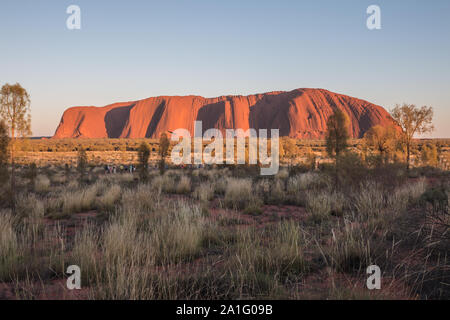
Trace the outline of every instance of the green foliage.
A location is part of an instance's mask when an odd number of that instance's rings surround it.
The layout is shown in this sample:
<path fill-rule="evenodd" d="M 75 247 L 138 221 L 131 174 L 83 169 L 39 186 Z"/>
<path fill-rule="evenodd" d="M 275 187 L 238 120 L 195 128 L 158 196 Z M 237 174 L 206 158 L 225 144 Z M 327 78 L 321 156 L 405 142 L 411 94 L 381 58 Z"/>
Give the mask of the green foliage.
<path fill-rule="evenodd" d="M 328 119 L 327 123 L 326 144 L 326 150 L 330 157 L 337 157 L 344 151 L 348 148 L 349 132 L 349 120 L 347 115 L 341 110 L 337 109 Z"/>
<path fill-rule="evenodd" d="M 148 162 L 150 154 L 150 150 L 148 144 L 144 142 L 142 142 L 138 150 L 138 167 L 139 173 L 141 180 L 146 180 L 148 177 Z"/>
<path fill-rule="evenodd" d="M 349 134 L 349 120 L 347 115 L 341 110 L 337 109 L 328 119 L 327 123 L 326 142 L 326 149 L 328 154 L 331 158 L 335 158 L 335 188 L 339 188 L 339 175 L 338 171 L 339 167 L 339 163 L 338 165 L 340 155 L 347 150 L 348 146 Z"/>
<path fill-rule="evenodd" d="M 160 137 L 159 144 L 159 154 L 161 157 L 162 158 L 166 158 L 167 156 L 170 145 L 170 142 L 168 138 L 166 133 L 162 133 Z"/>
<path fill-rule="evenodd" d="M 159 151 L 160 159 L 159 166 L 161 174 L 164 174 L 165 168 L 165 160 L 167 156 L 169 150 L 170 144 L 170 142 L 168 138 L 166 133 L 162 133 L 160 137 L 159 144 Z"/>
<path fill-rule="evenodd" d="M 3 183 L 7 180 L 7 176 L 8 172 L 7 173 L 8 157 L 8 149 L 10 140 L 8 134 L 8 130 L 6 125 L 4 121 L 0 121 L 0 182 Z"/>
<path fill-rule="evenodd" d="M 77 170 L 80 176 L 80 180 L 82 180 L 84 175 L 85 175 L 87 166 L 88 166 L 88 163 L 86 151 L 82 148 L 81 147 L 78 151 L 77 156 Z"/>

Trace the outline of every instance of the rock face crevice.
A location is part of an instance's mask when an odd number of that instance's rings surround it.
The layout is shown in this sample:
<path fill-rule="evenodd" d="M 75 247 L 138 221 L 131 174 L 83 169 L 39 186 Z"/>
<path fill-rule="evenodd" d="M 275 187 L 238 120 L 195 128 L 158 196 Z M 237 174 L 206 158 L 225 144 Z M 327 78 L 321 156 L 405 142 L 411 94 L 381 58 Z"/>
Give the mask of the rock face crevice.
<path fill-rule="evenodd" d="M 325 137 L 327 119 L 337 108 L 349 115 L 351 136 L 359 139 L 371 127 L 375 125 L 387 126 L 393 124 L 393 120 L 384 108 L 363 100 L 321 89 L 297 89 L 287 92 L 273 92 L 244 96 L 223 96 L 215 98 L 205 98 L 198 96 L 168 96 L 154 97 L 137 101 L 118 103 L 102 107 L 75 107 L 66 109 L 53 138 L 158 138 L 162 132 L 173 131 L 179 128 L 187 129 L 193 134 L 195 120 L 202 120 L 204 131 L 210 128 L 216 128 L 223 131 L 227 129 L 280 129 L 280 136 L 308 139 L 321 139 Z"/>

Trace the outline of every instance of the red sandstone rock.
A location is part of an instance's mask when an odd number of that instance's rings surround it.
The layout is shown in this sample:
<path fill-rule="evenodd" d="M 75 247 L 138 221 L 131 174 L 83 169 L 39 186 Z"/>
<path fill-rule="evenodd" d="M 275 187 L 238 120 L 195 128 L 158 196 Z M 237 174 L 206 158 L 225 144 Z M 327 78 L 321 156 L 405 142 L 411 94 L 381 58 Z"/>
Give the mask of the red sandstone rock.
<path fill-rule="evenodd" d="M 323 89 L 297 89 L 289 92 L 272 92 L 247 96 L 223 96 L 215 98 L 205 98 L 198 96 L 167 96 L 155 97 L 132 102 L 118 103 L 102 107 L 74 107 L 66 110 L 55 133 L 54 138 L 140 138 L 145 137 L 158 138 L 161 132 L 173 131 L 179 128 L 188 129 L 193 135 L 194 121 L 200 119 L 203 123 L 203 130 L 211 128 L 226 129 L 231 128 L 235 129 L 240 128 L 245 130 L 249 128 L 262 129 L 280 129 L 280 136 L 288 136 L 294 138 L 321 139 L 325 137 L 327 119 L 337 107 L 347 113 L 351 121 L 350 130 L 353 137 L 357 138 L 362 137 L 367 130 L 375 125 L 389 125 L 393 123 L 392 119 L 383 107 L 372 104 L 366 101 L 344 95 L 334 93 Z"/>

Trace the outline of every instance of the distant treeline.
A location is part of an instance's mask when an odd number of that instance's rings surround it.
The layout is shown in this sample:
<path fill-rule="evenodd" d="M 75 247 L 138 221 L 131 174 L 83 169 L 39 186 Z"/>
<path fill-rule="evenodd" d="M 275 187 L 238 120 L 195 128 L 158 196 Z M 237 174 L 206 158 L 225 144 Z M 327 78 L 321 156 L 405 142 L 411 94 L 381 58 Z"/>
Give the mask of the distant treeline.
<path fill-rule="evenodd" d="M 42 152 L 71 152 L 80 150 L 81 148 L 87 151 L 137 151 L 142 142 L 147 142 L 153 152 L 157 151 L 159 148 L 159 143 L 157 139 L 146 139 L 142 138 L 138 139 L 111 139 L 107 138 L 97 139 L 61 139 L 31 138 L 23 140 L 18 149 L 21 151 Z M 325 145 L 325 140 L 317 140 L 289 139 L 295 141 L 295 144 L 299 147 L 305 147 L 316 148 L 322 149 Z M 450 139 L 421 139 L 416 141 L 417 147 L 421 147 L 422 144 L 433 143 L 439 148 L 450 147 Z M 349 142 L 351 146 L 356 147 L 361 144 L 362 140 L 360 139 L 353 139 Z M 283 137 L 281 139 L 282 143 L 290 138 Z"/>
<path fill-rule="evenodd" d="M 154 139 L 27 139 L 22 141 L 19 148 L 21 151 L 42 152 L 69 152 L 78 151 L 81 149 L 88 151 L 137 151 L 141 142 L 147 142 L 152 150 L 153 151 L 157 151 L 158 147 L 158 140 Z"/>

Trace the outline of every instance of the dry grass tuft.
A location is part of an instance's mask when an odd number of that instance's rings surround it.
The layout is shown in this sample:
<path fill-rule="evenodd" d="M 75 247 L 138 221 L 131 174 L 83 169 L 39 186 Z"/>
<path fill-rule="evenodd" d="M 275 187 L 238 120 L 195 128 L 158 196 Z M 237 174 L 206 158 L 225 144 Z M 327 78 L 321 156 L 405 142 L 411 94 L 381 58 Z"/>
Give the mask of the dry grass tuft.
<path fill-rule="evenodd" d="M 224 201 L 226 206 L 230 208 L 239 209 L 243 209 L 247 207 L 252 201 L 255 201 L 255 197 L 252 188 L 252 183 L 250 179 L 229 178 L 227 181 L 227 185 L 225 193 Z"/>
<path fill-rule="evenodd" d="M 51 183 L 48 177 L 44 175 L 38 175 L 35 180 L 34 187 L 35 191 L 40 193 L 47 192 L 49 191 Z"/>
<path fill-rule="evenodd" d="M 121 187 L 118 185 L 112 185 L 112 186 L 108 188 L 106 192 L 100 197 L 98 199 L 98 208 L 103 210 L 106 211 L 110 211 L 114 210 L 115 206 L 120 202 L 122 191 Z"/>
<path fill-rule="evenodd" d="M 177 184 L 176 189 L 176 193 L 181 194 L 186 194 L 191 192 L 191 183 L 190 178 L 184 175 L 182 176 L 181 176 L 180 180 Z"/>
<path fill-rule="evenodd" d="M 194 198 L 199 200 L 202 202 L 207 202 L 213 199 L 214 197 L 214 187 L 212 183 L 208 182 L 200 184 L 194 191 L 194 195 L 193 193 Z"/>

